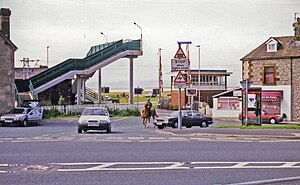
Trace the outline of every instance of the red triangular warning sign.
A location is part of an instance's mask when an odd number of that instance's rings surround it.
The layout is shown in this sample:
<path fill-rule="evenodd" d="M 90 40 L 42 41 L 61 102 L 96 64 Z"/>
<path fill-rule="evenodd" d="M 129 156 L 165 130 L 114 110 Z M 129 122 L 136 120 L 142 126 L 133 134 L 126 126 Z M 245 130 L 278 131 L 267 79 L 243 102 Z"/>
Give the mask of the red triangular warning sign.
<path fill-rule="evenodd" d="M 179 47 L 174 57 L 175 58 L 179 59 L 180 57 L 180 59 L 184 58 L 185 60 L 186 56 L 181 47 L 179 45 Z"/>
<path fill-rule="evenodd" d="M 180 70 L 174 80 L 174 83 L 186 83 L 186 78 L 185 77 L 181 72 Z"/>

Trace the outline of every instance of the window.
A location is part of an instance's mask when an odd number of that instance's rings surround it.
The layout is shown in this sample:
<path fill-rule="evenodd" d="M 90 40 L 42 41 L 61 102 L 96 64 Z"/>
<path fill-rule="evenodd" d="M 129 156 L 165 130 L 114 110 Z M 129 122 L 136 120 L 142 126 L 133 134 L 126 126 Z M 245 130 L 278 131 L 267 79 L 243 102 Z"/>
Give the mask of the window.
<path fill-rule="evenodd" d="M 234 110 L 239 109 L 239 99 L 237 97 L 231 98 L 227 98 L 223 97 L 225 98 L 221 97 L 223 98 L 218 98 L 218 110 Z"/>
<path fill-rule="evenodd" d="M 277 52 L 278 43 L 279 45 L 280 43 L 281 42 L 277 42 L 279 41 L 273 38 L 269 39 L 266 43 L 267 47 L 267 52 Z"/>
<path fill-rule="evenodd" d="M 267 66 L 269 67 L 264 67 L 264 84 L 270 84 L 274 85 L 275 83 L 275 67 L 273 66 Z"/>
<path fill-rule="evenodd" d="M 267 45 L 268 47 L 267 51 L 269 52 L 276 51 L 276 44 L 269 44 Z"/>
<path fill-rule="evenodd" d="M 191 76 L 192 82 L 192 84 L 198 84 L 198 76 Z"/>

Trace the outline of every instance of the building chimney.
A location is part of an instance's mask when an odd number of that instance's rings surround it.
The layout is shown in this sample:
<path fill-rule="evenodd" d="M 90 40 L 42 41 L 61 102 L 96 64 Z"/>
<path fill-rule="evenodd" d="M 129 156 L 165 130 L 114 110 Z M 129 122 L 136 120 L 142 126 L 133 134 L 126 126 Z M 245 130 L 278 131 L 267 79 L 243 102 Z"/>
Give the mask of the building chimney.
<path fill-rule="evenodd" d="M 294 24 L 293 24 L 295 36 L 296 41 L 300 41 L 300 18 L 299 16 Z"/>
<path fill-rule="evenodd" d="M 0 11 L 0 29 L 9 40 L 10 38 L 10 19 L 11 11 L 7 8 L 1 8 Z"/>

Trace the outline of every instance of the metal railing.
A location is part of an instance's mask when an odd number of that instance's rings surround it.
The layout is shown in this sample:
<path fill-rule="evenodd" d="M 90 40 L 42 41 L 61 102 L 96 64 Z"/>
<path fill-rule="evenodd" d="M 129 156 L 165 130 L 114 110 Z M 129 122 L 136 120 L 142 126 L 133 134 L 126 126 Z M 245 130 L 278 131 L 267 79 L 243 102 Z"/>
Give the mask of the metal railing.
<path fill-rule="evenodd" d="M 18 108 L 21 104 L 21 100 L 17 87 L 15 83 L 14 84 L 15 96 L 15 100 L 17 104 Z"/>
<path fill-rule="evenodd" d="M 37 92 L 36 94 L 32 83 L 31 82 L 30 80 L 29 82 L 29 87 L 31 96 L 33 100 L 38 100 L 38 97 Z"/>
<path fill-rule="evenodd" d="M 84 70 L 90 68 L 90 67 L 102 62 L 106 59 L 118 53 L 128 50 L 140 50 L 140 40 L 133 40 L 124 42 L 123 40 L 118 40 L 120 41 L 112 42 L 112 44 L 103 45 L 102 49 L 98 51 L 92 52 L 82 59 L 69 59 L 51 68 L 50 68 L 43 72 L 30 78 L 33 87 L 36 88 L 51 81 L 56 78 L 69 72 L 75 70 Z"/>

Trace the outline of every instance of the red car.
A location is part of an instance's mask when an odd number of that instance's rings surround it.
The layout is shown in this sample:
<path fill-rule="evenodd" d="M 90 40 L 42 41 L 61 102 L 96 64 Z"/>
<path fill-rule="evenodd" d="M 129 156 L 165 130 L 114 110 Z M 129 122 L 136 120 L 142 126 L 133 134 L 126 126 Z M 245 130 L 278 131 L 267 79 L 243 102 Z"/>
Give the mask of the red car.
<path fill-rule="evenodd" d="M 268 123 L 273 124 L 278 123 L 283 121 L 283 118 L 281 116 L 268 113 L 266 110 L 262 110 L 262 122 L 264 123 Z M 254 112 L 255 111 L 249 111 L 248 113 L 248 117 L 249 119 L 253 119 L 257 117 L 256 116 Z M 239 120 L 242 120 L 242 113 L 239 113 Z"/>

